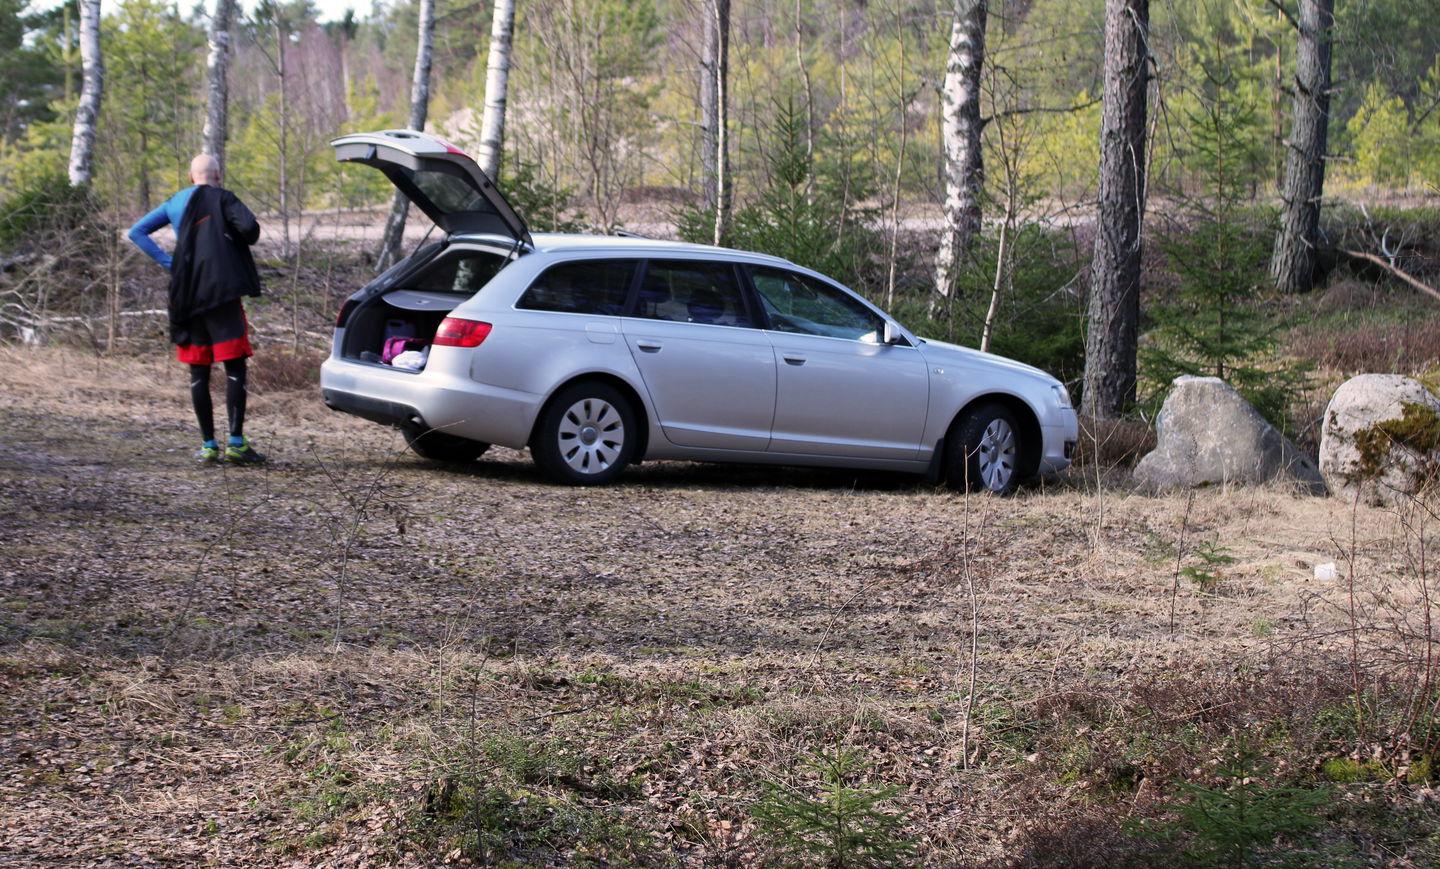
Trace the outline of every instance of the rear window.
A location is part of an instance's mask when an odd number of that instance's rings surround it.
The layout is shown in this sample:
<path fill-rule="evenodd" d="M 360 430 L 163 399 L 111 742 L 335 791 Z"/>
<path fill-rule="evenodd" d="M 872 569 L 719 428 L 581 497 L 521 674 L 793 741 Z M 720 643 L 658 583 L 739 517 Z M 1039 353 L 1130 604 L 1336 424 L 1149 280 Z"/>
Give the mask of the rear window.
<path fill-rule="evenodd" d="M 410 284 L 410 288 L 428 291 L 474 294 L 490 281 L 507 262 L 505 257 L 491 253 L 473 251 L 448 256 L 426 270 Z"/>
<path fill-rule="evenodd" d="M 565 263 L 551 267 L 541 274 L 520 298 L 517 307 L 522 309 L 598 315 L 620 315 L 623 311 L 637 264 L 636 260 L 606 259 Z"/>

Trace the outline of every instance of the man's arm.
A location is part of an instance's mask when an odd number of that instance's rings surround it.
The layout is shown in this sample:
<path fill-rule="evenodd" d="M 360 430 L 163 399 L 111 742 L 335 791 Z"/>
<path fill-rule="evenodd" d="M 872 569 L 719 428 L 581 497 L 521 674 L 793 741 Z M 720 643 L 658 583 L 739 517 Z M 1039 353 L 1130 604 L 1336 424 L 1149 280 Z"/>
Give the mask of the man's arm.
<path fill-rule="evenodd" d="M 172 256 L 164 251 L 150 238 L 150 234 L 169 224 L 170 220 L 164 203 L 144 216 L 131 227 L 127 234 L 129 239 L 142 251 L 148 255 L 168 271 L 172 264 Z"/>
<path fill-rule="evenodd" d="M 225 219 L 228 226 L 245 245 L 254 245 L 258 240 L 260 233 L 260 228 L 257 220 L 253 213 L 231 191 L 226 191 L 222 204 Z"/>

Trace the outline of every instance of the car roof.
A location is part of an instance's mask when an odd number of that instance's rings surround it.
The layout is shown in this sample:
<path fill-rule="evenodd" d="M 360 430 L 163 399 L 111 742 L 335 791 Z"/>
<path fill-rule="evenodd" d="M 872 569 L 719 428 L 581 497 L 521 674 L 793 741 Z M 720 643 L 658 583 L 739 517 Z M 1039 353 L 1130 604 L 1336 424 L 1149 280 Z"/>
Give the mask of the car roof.
<path fill-rule="evenodd" d="M 626 235 L 577 234 L 565 233 L 533 233 L 533 250 L 538 253 L 558 253 L 570 251 L 582 251 L 616 253 L 630 253 L 643 256 L 656 256 L 698 254 L 710 256 L 741 256 L 758 261 L 794 268 L 794 264 L 783 258 L 767 254 L 707 245 Z M 485 234 L 465 234 L 454 236 L 451 240 L 501 240 L 496 236 Z M 508 239 L 503 239 L 507 246 L 513 242 Z"/>

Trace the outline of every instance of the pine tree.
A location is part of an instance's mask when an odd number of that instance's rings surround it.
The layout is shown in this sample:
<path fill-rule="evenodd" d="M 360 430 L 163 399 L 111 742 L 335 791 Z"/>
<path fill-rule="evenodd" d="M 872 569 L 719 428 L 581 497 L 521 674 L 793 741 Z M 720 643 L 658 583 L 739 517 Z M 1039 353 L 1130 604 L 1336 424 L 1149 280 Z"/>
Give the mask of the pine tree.
<path fill-rule="evenodd" d="M 1250 221 L 1244 208 L 1248 187 L 1247 169 L 1260 158 L 1247 130 L 1254 118 L 1255 106 L 1234 101 L 1230 96 L 1239 91 L 1233 73 L 1212 65 L 1205 70 L 1209 80 L 1199 108 L 1187 115 L 1191 151 L 1184 160 L 1199 176 L 1201 190 L 1187 204 L 1187 227 L 1161 242 L 1169 268 L 1180 280 L 1173 296 L 1150 311 L 1155 327 L 1139 355 L 1155 410 L 1177 375 L 1215 376 L 1232 385 L 1268 419 L 1285 429 L 1284 410 L 1303 382 L 1306 367 L 1278 359 L 1277 331 L 1282 326 L 1261 308 L 1269 249 L 1267 233 Z"/>

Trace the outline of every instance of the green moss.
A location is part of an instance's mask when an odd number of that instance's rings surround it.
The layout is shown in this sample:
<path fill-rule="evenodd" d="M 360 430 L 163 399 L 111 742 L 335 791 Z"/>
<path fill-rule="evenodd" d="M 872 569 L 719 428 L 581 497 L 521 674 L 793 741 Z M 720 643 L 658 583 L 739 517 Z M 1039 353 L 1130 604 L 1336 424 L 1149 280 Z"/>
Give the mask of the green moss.
<path fill-rule="evenodd" d="M 1432 759 L 1426 755 L 1411 763 L 1406 774 L 1406 782 L 1412 784 L 1422 784 L 1434 780 L 1435 770 L 1432 764 Z"/>
<path fill-rule="evenodd" d="M 1401 418 L 1384 420 L 1357 432 L 1355 436 L 1356 447 L 1360 457 L 1360 476 L 1365 479 L 1371 479 L 1378 475 L 1382 469 L 1384 460 L 1389 454 L 1392 445 L 1399 444 L 1421 453 L 1427 453 L 1435 449 L 1440 442 L 1440 414 L 1428 406 L 1412 402 L 1404 402 Z"/>
<path fill-rule="evenodd" d="M 1378 763 L 1373 761 L 1361 762 L 1345 756 L 1325 761 L 1321 768 L 1322 773 L 1328 780 L 1339 783 L 1353 783 L 1383 780 L 1388 777 Z"/>

